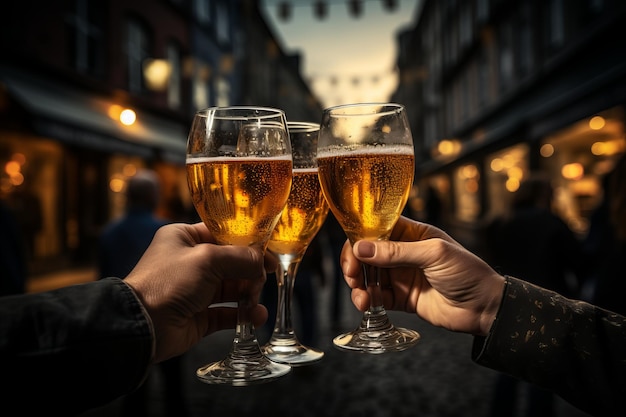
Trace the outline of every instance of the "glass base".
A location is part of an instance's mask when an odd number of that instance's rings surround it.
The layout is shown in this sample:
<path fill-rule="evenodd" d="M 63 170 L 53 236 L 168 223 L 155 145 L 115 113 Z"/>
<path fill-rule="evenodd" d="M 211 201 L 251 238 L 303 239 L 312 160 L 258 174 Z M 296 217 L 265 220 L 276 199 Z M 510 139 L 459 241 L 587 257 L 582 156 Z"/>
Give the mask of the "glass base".
<path fill-rule="evenodd" d="M 420 338 L 420 333 L 410 329 L 391 327 L 393 328 L 383 331 L 376 331 L 359 329 L 339 335 L 333 339 L 333 343 L 338 349 L 372 354 L 378 354 L 390 352 L 397 352 L 405 350 L 415 345 Z"/>
<path fill-rule="evenodd" d="M 291 369 L 290 365 L 274 362 L 261 355 L 258 358 L 241 360 L 237 360 L 229 356 L 224 360 L 206 365 L 198 369 L 196 374 L 200 381 L 210 384 L 222 384 L 236 386 L 245 386 L 270 382 L 289 373 Z"/>
<path fill-rule="evenodd" d="M 306 365 L 320 361 L 324 357 L 324 352 L 308 347 L 296 340 L 291 344 L 273 344 L 271 341 L 262 348 L 264 355 L 274 362 L 288 364 L 292 366 L 299 366 Z"/>

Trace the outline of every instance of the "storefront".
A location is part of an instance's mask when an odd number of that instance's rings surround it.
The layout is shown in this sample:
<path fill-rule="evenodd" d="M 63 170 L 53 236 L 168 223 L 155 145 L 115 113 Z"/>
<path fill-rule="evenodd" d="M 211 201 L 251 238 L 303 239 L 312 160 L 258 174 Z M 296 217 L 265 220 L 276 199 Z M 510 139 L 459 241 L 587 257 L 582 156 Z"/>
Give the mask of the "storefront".
<path fill-rule="evenodd" d="M 626 153 L 625 109 L 621 105 L 586 117 L 536 140 L 527 142 L 522 141 L 492 151 L 478 152 L 474 156 L 461 163 L 418 180 L 409 203 L 415 216 L 426 221 L 434 215 L 428 213 L 428 206 L 440 207 L 446 223 L 461 238 L 469 244 L 480 244 L 476 240 L 480 227 L 493 218 L 507 213 L 511 197 L 523 180 L 532 176 L 539 176 L 549 179 L 554 189 L 554 209 L 581 238 L 587 233 L 589 216 L 602 197 L 601 179 L 612 167 L 617 158 Z"/>
<path fill-rule="evenodd" d="M 123 212 L 124 201 L 123 192 L 124 180 L 142 168 L 155 169 L 162 181 L 162 204 L 160 215 L 180 218 L 182 207 L 189 204 L 186 189 L 184 165 L 186 133 L 184 124 L 160 119 L 133 108 L 134 121 L 125 125 L 120 118 L 123 108 L 117 103 L 23 74 L 16 74 L 4 68 L 0 76 L 0 197 L 13 208 L 24 237 L 30 275 L 42 274 L 65 268 L 83 265 L 94 265 L 97 253 L 97 239 L 102 227 Z"/>

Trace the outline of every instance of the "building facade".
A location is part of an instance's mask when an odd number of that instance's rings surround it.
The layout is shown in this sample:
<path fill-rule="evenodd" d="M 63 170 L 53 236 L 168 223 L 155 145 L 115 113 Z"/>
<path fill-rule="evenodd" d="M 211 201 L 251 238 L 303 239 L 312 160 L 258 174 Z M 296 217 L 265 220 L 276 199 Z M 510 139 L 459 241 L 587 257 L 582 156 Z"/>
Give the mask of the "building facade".
<path fill-rule="evenodd" d="M 626 150 L 625 129 L 626 113 L 626 3 L 618 0 L 525 0 L 514 2 L 499 0 L 425 0 L 415 26 L 398 36 L 400 51 L 398 62 L 401 78 L 400 87 L 392 99 L 406 104 L 410 116 L 416 144 L 417 179 L 412 201 L 415 216 L 425 216 L 426 190 L 434 190 L 441 203 L 445 221 L 458 237 L 472 244 L 478 228 L 492 217 L 505 213 L 511 195 L 525 178 L 540 175 L 550 179 L 555 190 L 557 211 L 581 237 L 586 233 L 588 216 L 601 197 L 600 179 Z"/>
<path fill-rule="evenodd" d="M 199 109 L 215 105 L 258 104 L 290 107 L 286 113 L 316 119 L 321 111 L 293 64 L 294 58 L 283 53 L 274 41 L 274 50 L 258 49 L 251 41 L 262 39 L 272 44 L 272 34 L 258 12 L 256 2 L 249 0 L 79 0 L 35 1 L 4 4 L 0 17 L 0 197 L 16 210 L 26 243 L 31 276 L 94 263 L 100 229 L 123 211 L 123 187 L 125 179 L 142 167 L 156 170 L 162 182 L 162 202 L 158 214 L 173 220 L 185 220 L 194 215 L 188 195 L 185 172 L 186 138 L 193 114 Z M 273 83 L 268 89 L 264 79 L 257 79 L 256 67 L 267 66 L 267 76 Z"/>

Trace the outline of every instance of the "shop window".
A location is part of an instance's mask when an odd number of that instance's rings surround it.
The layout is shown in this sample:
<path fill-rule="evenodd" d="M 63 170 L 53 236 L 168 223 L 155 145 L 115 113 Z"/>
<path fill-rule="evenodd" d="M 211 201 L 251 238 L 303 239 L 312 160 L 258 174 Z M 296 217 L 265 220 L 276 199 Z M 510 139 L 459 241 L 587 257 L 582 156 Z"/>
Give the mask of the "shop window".
<path fill-rule="evenodd" d="M 626 152 L 626 131 L 623 123 L 625 111 L 623 107 L 616 107 L 599 113 L 591 115 L 553 133 L 542 140 L 539 149 L 541 170 L 548 173 L 553 180 L 555 191 L 555 208 L 560 216 L 564 218 L 572 229 L 582 236 L 587 232 L 589 217 L 602 198 L 602 179 L 612 168 L 616 160 Z"/>
<path fill-rule="evenodd" d="M 485 169 L 485 177 L 484 186 L 486 187 L 487 203 L 487 217 L 497 217 L 507 214 L 509 204 L 512 194 L 518 189 L 520 184 L 528 175 L 528 161 L 529 147 L 525 144 L 519 144 L 490 155 L 486 158 Z"/>
<path fill-rule="evenodd" d="M 61 192 L 60 188 L 62 171 L 61 167 L 62 151 L 59 145 L 53 142 L 44 140 L 26 140 L 22 137 L 4 134 L 0 148 L 0 162 L 2 169 L 0 176 L 0 196 L 15 212 L 20 230 L 24 239 L 26 257 L 29 263 L 29 273 L 39 272 L 34 264 L 61 255 L 63 248 L 63 232 L 59 222 L 59 212 Z"/>
<path fill-rule="evenodd" d="M 478 219 L 481 209 L 479 194 L 480 174 L 478 167 L 474 164 L 467 164 L 458 168 L 454 171 L 452 184 L 455 202 L 455 215 L 456 219 L 465 222 L 472 222 Z"/>

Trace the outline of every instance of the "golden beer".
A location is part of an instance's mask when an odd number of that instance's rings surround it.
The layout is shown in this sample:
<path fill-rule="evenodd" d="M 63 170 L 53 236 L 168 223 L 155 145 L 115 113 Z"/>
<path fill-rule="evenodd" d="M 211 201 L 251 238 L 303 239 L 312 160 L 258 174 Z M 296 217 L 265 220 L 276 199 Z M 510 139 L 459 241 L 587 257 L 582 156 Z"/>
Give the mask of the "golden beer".
<path fill-rule="evenodd" d="M 273 231 L 267 248 L 278 254 L 290 254 L 296 257 L 291 261 L 300 261 L 308 246 L 323 224 L 328 213 L 329 207 L 322 193 L 316 168 L 309 168 L 305 169 L 294 169 L 292 187 L 287 203 L 276 226 Z"/>
<path fill-rule="evenodd" d="M 248 245 L 258 242 L 267 242 L 269 237 L 288 198 L 292 180 L 292 161 L 287 155 L 273 158 L 232 157 L 216 158 L 191 158 L 187 160 L 187 179 L 193 203 L 200 217 L 220 244 L 241 245 Z"/>
<path fill-rule="evenodd" d="M 388 239 L 392 229 L 406 204 L 414 175 L 414 158 L 412 146 L 365 148 L 361 151 L 337 151 L 333 153 L 319 152 L 318 157 L 319 177 L 322 189 L 331 208 L 352 243 L 359 239 L 380 240 Z"/>

